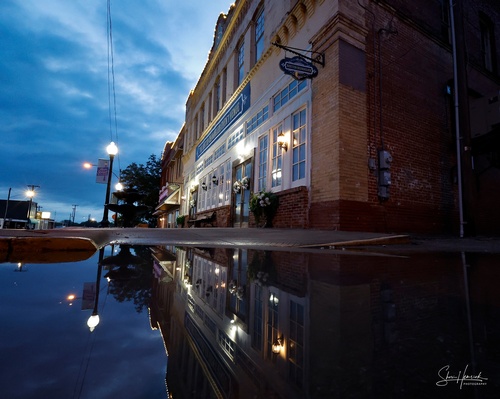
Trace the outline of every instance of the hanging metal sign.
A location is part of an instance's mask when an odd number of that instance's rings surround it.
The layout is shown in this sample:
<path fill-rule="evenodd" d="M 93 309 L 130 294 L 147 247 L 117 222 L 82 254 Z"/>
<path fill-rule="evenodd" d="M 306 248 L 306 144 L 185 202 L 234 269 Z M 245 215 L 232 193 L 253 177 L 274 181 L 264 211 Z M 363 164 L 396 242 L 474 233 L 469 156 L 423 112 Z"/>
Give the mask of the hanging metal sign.
<path fill-rule="evenodd" d="M 309 62 L 299 55 L 295 57 L 291 58 L 286 57 L 280 61 L 279 65 L 281 69 L 284 73 L 293 76 L 297 80 L 312 79 L 318 75 L 318 69 L 310 62 Z"/>

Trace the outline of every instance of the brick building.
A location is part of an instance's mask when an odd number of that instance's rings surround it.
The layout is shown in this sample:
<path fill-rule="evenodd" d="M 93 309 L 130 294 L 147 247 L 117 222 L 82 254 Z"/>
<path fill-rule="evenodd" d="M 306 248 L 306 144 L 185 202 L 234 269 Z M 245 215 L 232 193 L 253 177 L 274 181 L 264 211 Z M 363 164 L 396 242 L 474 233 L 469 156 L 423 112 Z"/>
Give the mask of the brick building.
<path fill-rule="evenodd" d="M 183 143 L 180 212 L 196 225 L 207 216 L 211 225 L 243 227 L 255 225 L 249 206 L 251 195 L 264 189 L 279 196 L 279 205 L 273 224 L 278 227 L 400 232 L 496 233 L 500 215 L 497 205 L 500 201 L 499 138 L 500 109 L 498 99 L 500 83 L 497 62 L 499 38 L 500 5 L 495 0 L 459 1 L 450 12 L 448 1 L 289 0 L 277 1 L 237 0 L 226 14 L 221 14 L 215 25 L 214 43 L 204 70 L 186 103 L 186 120 L 182 131 Z"/>

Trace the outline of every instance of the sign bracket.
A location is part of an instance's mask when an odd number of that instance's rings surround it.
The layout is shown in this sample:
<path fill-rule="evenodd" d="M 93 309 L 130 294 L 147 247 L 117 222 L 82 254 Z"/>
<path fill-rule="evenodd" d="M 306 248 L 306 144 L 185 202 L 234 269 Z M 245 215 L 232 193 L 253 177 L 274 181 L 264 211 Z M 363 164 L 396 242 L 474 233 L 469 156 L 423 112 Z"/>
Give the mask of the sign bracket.
<path fill-rule="evenodd" d="M 290 47 L 284 46 L 276 42 L 271 43 L 271 44 L 284 50 L 294 54 L 306 60 L 319 64 L 323 67 L 325 66 L 325 58 L 324 53 L 316 52 L 311 50 L 307 50 Z M 305 55 L 299 52 L 309 52 L 316 55 L 316 57 L 314 58 Z"/>

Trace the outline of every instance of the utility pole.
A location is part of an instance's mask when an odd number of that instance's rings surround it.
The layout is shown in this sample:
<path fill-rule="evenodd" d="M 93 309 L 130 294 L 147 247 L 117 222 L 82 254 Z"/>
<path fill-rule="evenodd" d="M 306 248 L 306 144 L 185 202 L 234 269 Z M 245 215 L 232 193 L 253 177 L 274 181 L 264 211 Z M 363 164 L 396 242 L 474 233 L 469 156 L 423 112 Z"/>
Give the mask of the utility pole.
<path fill-rule="evenodd" d="M 5 228 L 6 224 L 6 222 L 8 211 L 9 204 L 11 193 L 11 188 L 9 188 L 8 195 L 6 203 L 5 211 L 3 221 L 2 228 Z"/>
<path fill-rule="evenodd" d="M 72 221 L 73 226 L 75 222 L 76 209 L 78 205 L 72 205 L 72 216 L 71 214 Z"/>

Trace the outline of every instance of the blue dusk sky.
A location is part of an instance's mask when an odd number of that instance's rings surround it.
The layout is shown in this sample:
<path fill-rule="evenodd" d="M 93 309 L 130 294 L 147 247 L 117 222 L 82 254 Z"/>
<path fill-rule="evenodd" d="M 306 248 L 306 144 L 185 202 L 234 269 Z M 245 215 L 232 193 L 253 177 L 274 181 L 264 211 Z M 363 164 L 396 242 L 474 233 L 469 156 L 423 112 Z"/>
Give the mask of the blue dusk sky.
<path fill-rule="evenodd" d="M 39 186 L 34 201 L 57 221 L 69 219 L 73 206 L 77 204 L 75 222 L 80 223 L 90 216 L 101 221 L 106 187 L 95 182 L 96 168 L 89 170 L 83 168 L 83 162 L 97 163 L 99 158 L 107 158 L 106 147 L 113 139 L 120 150 L 115 159 L 114 170 L 125 169 L 130 163 L 145 164 L 152 153 L 160 157 L 166 141 L 174 141 L 184 121 L 186 102 L 189 92 L 195 85 L 205 65 L 213 40 L 216 21 L 221 12 L 227 13 L 233 1 L 227 0 L 116 0 L 110 2 L 111 30 L 108 21 L 108 0 L 1 0 L 0 5 L 0 132 L 2 152 L 0 156 L 0 199 L 6 199 L 11 188 L 11 200 L 24 200 L 28 184 Z"/>

